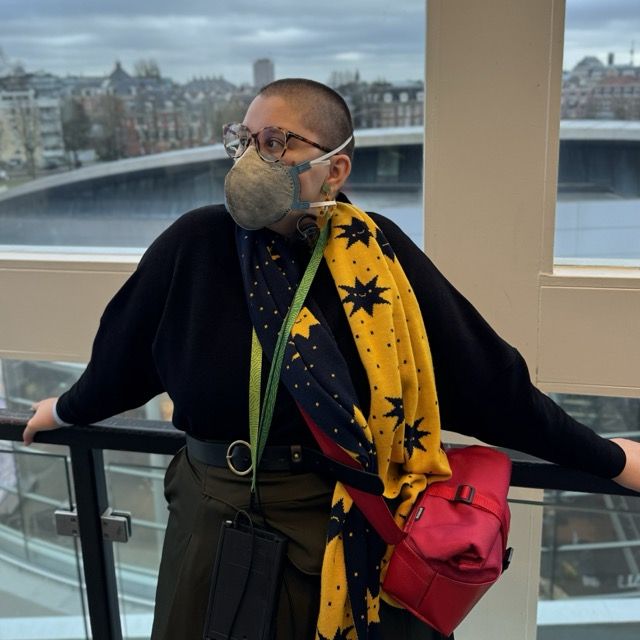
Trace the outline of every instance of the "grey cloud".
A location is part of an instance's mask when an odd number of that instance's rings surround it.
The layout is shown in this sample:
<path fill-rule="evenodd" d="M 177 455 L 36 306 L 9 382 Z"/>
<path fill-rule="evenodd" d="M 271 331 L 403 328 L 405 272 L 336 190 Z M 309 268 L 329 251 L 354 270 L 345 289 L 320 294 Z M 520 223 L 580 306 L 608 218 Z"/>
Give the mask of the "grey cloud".
<path fill-rule="evenodd" d="M 632 41 L 636 40 L 636 48 L 640 48 L 640 5 L 637 0 L 568 0 L 565 27 L 565 68 L 571 68 L 586 55 L 597 56 L 604 63 L 609 52 L 615 53 L 617 63 L 628 63 L 630 59 L 630 49 Z M 636 63 L 640 60 L 640 56 L 636 56 Z"/>
<path fill-rule="evenodd" d="M 308 75 L 324 81 L 332 70 L 360 68 L 364 76 L 404 79 L 421 77 L 424 51 L 424 0 L 414 0 L 393 4 L 382 0 L 358 0 L 348 3 L 330 0 L 315 6 L 288 0 L 275 0 L 267 4 L 244 0 L 231 2 L 156 0 L 129 1 L 119 0 L 82 2 L 69 0 L 33 0 L 27 1 L 3 0 L 3 19 L 0 25 L 0 42 L 9 58 L 22 60 L 29 69 L 43 68 L 58 73 L 106 73 L 117 58 L 129 67 L 140 57 L 155 57 L 166 75 L 183 80 L 195 74 L 223 74 L 233 81 L 250 81 L 253 59 L 267 56 L 275 59 L 277 75 Z M 275 33 L 282 37 L 268 37 Z"/>
<path fill-rule="evenodd" d="M 567 0 L 566 15 L 566 25 L 573 30 L 598 30 L 607 31 L 609 26 L 616 26 L 616 22 L 623 24 L 633 23 L 637 26 L 640 21 L 640 7 L 637 0 Z"/>
<path fill-rule="evenodd" d="M 130 70 L 137 59 L 152 57 L 158 61 L 164 73 L 178 80 L 185 80 L 194 75 L 222 74 L 234 82 L 251 81 L 251 63 L 258 57 L 271 57 L 275 62 L 277 75 L 304 75 L 325 81 L 332 70 L 359 69 L 366 80 L 382 76 L 395 80 L 418 79 L 423 73 L 425 26 L 425 0 L 408 0 L 393 2 L 386 0 L 326 0 L 319 4 L 280 0 L 261 2 L 254 0 L 183 0 L 26 0 L 0 0 L 2 7 L 0 26 L 0 44 L 9 58 L 22 60 L 29 70 L 43 69 L 58 73 L 108 73 L 117 58 Z M 635 38 L 640 49 L 640 12 L 638 0 L 567 0 L 565 68 L 572 66 L 584 55 L 597 55 L 604 61 L 607 51 L 614 51 L 618 62 L 628 62 L 630 42 Z"/>

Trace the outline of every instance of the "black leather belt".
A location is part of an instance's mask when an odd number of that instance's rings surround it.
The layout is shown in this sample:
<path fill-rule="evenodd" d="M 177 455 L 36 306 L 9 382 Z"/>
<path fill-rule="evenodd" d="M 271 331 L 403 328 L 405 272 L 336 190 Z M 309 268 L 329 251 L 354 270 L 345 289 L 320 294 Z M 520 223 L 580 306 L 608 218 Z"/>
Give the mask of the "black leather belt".
<path fill-rule="evenodd" d="M 382 481 L 378 475 L 344 465 L 325 456 L 319 451 L 298 445 L 268 446 L 264 448 L 259 467 L 260 471 L 288 471 L 293 473 L 312 472 L 328 476 L 350 486 L 375 495 L 382 495 L 384 488 Z M 201 440 L 187 434 L 186 441 L 189 456 L 205 464 L 217 467 L 228 468 L 237 475 L 248 476 L 252 471 L 250 447 L 248 442 L 239 439 L 229 444 Z"/>

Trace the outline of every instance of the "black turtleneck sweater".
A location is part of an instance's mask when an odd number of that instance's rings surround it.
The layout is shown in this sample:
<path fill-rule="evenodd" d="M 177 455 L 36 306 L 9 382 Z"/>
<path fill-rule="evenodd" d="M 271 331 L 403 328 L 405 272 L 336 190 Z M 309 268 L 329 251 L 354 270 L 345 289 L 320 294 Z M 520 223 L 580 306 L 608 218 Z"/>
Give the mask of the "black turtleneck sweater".
<path fill-rule="evenodd" d="M 228 441 L 248 438 L 248 386 L 251 327 L 245 300 L 235 241 L 235 224 L 222 206 L 208 206 L 183 214 L 149 246 L 137 268 L 105 308 L 93 345 L 91 359 L 81 378 L 57 400 L 58 417 L 69 423 L 89 424 L 141 405 L 165 390 L 174 402 L 173 425 L 201 439 Z M 392 222 L 379 214 L 370 214 L 390 243 L 412 285 L 421 309 L 431 348 L 443 427 L 496 445 L 515 449 L 567 466 L 610 478 L 620 474 L 626 460 L 622 449 L 574 420 L 531 384 L 526 364 L 518 351 L 503 341 L 412 241 Z M 368 383 L 339 296 L 327 266 L 323 261 L 309 293 L 323 313 L 350 368 L 363 411 L 367 414 L 370 397 Z M 289 393 L 281 386 L 277 397 L 270 439 L 271 444 L 312 444 L 312 438 Z M 301 260 L 309 257 L 307 246 L 301 242 L 295 248 Z"/>

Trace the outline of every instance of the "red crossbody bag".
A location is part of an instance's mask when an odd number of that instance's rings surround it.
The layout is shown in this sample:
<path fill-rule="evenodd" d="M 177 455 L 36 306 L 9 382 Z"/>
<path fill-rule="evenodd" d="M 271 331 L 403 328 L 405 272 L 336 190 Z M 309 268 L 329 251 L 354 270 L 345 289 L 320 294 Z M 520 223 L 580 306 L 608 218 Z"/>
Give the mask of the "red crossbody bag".
<path fill-rule="evenodd" d="M 447 455 L 452 472 L 450 480 L 430 484 L 417 500 L 403 530 L 398 527 L 382 496 L 369 494 L 351 487 L 346 487 L 357 506 L 386 543 L 394 546 L 382 588 L 395 601 L 444 635 L 449 636 L 489 588 L 496 582 L 511 560 L 512 550 L 507 546 L 510 518 L 507 496 L 511 473 L 511 461 L 506 454 L 485 446 L 468 446 L 447 451 Z M 355 467 L 360 466 L 315 424 L 303 410 L 304 417 L 324 454 L 339 462 Z"/>

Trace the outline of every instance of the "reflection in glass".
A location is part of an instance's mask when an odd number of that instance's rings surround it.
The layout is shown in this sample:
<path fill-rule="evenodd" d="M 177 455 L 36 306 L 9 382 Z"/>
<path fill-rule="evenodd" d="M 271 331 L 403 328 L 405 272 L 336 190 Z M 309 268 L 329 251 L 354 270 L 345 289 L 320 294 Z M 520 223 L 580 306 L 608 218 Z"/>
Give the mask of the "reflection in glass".
<path fill-rule="evenodd" d="M 0 406 L 13 411 L 29 411 L 32 402 L 48 397 L 59 396 L 73 385 L 82 374 L 86 365 L 78 363 L 42 361 L 27 361 L 7 359 L 0 359 Z M 123 417 L 154 420 L 171 421 L 173 405 L 169 397 L 164 393 L 157 396 L 141 407 L 135 408 L 119 414 Z"/>
<path fill-rule="evenodd" d="M 80 546 L 77 539 L 57 535 L 53 515 L 55 509 L 69 509 L 74 503 L 73 490 L 66 451 L 59 453 L 61 448 L 48 445 L 34 445 L 30 451 L 24 451 L 13 443 L 4 443 L 6 453 L 0 452 L 0 591 L 6 584 L 12 595 L 0 593 L 0 627 L 9 629 L 14 624 L 23 624 L 16 618 L 29 618 L 24 624 L 32 624 L 34 616 L 65 615 L 66 624 L 82 627 L 77 638 L 86 637 L 81 601 L 78 596 L 81 572 Z M 167 516 L 163 487 L 164 472 L 169 456 L 109 451 L 104 456 L 109 505 L 115 509 L 132 513 L 132 536 L 127 544 L 114 544 L 118 590 L 124 637 L 128 639 L 148 638 L 151 627 L 157 575 Z M 25 411 L 33 400 L 62 393 L 78 379 L 85 365 L 60 362 L 0 360 L 0 402 L 10 410 Z M 173 405 L 165 393 L 145 405 L 122 414 L 127 417 L 169 421 Z M 32 609 L 18 602 L 20 594 L 34 588 L 32 583 L 43 572 L 57 577 L 42 581 L 41 603 Z M 66 604 L 47 605 L 47 597 Z"/>
<path fill-rule="evenodd" d="M 164 472 L 169 461 L 170 456 L 111 451 L 105 453 L 105 467 L 109 496 L 109 503 L 115 510 L 131 512 L 132 516 L 132 536 L 126 544 L 114 544 L 114 550 L 121 616 L 125 638 L 149 637 L 151 627 L 158 571 L 166 523 L 168 514 L 163 489 Z"/>
<path fill-rule="evenodd" d="M 55 530 L 54 511 L 59 508 L 68 509 L 73 502 L 68 465 L 64 455 L 40 452 L 27 452 L 11 450 L 12 443 L 0 443 L 0 625 L 4 638 L 44 637 L 44 630 L 56 637 L 89 638 L 81 574 L 81 554 L 78 539 L 58 536 Z"/>
<path fill-rule="evenodd" d="M 603 637 L 630 640 L 640 634 L 640 499 L 621 496 L 581 494 L 546 490 L 544 498 L 541 573 L 538 614 L 538 638 L 542 640 L 595 640 Z M 640 399 L 587 396 L 568 394 L 552 394 L 554 400 L 576 419 L 607 437 L 625 437 L 640 440 Z"/>
<path fill-rule="evenodd" d="M 57 535 L 53 513 L 57 509 L 69 509 L 74 502 L 68 462 L 64 454 L 11 450 L 12 443 L 0 443 L 0 626 L 5 637 L 39 637 L 36 630 L 40 623 L 48 625 L 48 633 L 60 634 L 46 637 L 87 638 L 80 544 L 77 538 Z M 105 451 L 105 469 L 111 508 L 132 513 L 132 536 L 127 543 L 113 543 L 123 633 L 125 639 L 148 638 L 150 634 L 158 569 L 167 517 L 163 486 L 164 471 L 170 456 Z"/>
<path fill-rule="evenodd" d="M 538 640 L 599 640 L 604 637 L 619 640 L 635 640 L 640 632 L 640 499 L 620 496 L 573 494 L 568 492 L 546 491 L 544 501 L 541 571 L 538 610 Z"/>

